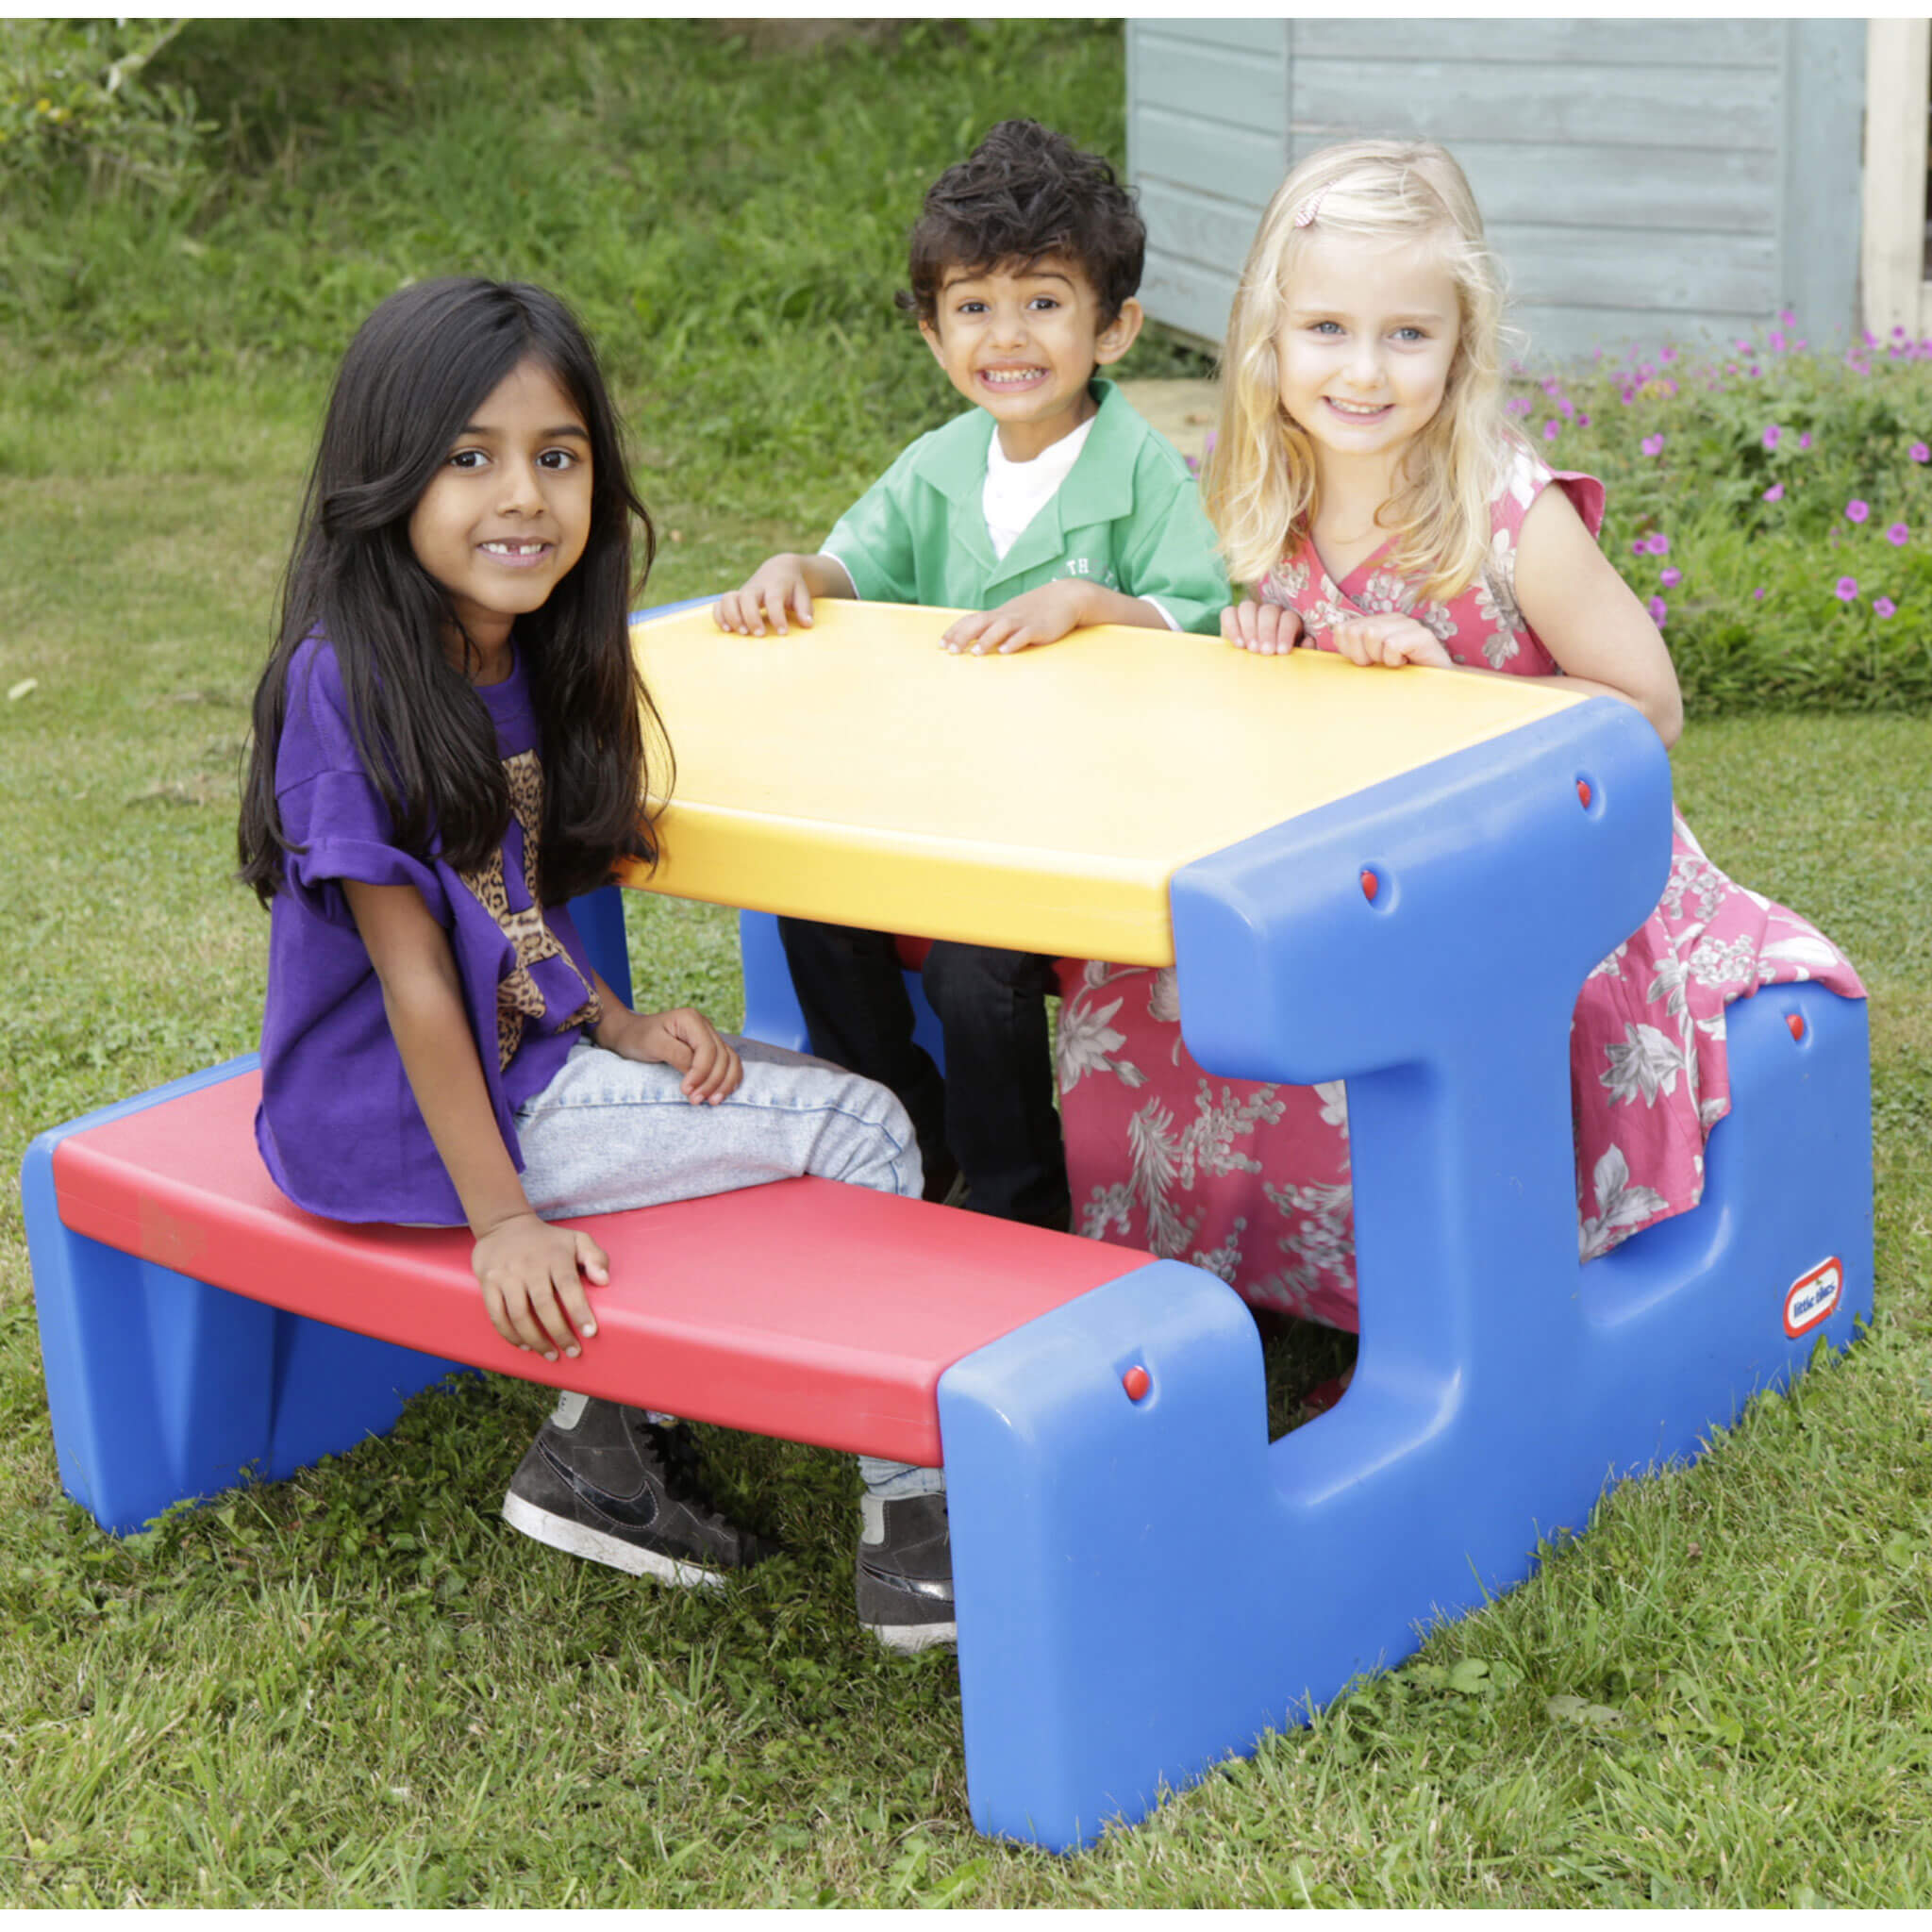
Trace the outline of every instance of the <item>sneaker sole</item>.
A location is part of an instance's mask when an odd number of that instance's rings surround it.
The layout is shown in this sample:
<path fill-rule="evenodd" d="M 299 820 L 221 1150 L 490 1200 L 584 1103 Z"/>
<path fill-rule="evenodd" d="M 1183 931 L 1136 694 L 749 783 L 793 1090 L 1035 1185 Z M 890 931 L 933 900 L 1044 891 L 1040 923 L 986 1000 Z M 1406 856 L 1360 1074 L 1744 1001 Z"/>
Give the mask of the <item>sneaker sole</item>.
<path fill-rule="evenodd" d="M 888 1650 L 900 1655 L 914 1655 L 930 1648 L 957 1645 L 957 1624 L 949 1622 L 944 1624 L 929 1624 L 908 1625 L 866 1625 L 873 1636 Z"/>
<path fill-rule="evenodd" d="M 501 1514 L 508 1525 L 546 1546 L 635 1575 L 645 1576 L 680 1588 L 724 1588 L 727 1574 L 657 1553 L 541 1508 L 512 1493 L 505 1495 Z"/>

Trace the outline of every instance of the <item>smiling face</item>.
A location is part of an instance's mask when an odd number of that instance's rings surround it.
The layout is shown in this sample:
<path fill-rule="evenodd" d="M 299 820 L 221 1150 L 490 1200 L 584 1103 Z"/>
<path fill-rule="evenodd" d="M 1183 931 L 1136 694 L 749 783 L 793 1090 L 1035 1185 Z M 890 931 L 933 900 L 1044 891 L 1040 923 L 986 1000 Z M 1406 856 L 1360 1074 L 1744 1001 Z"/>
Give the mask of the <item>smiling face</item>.
<path fill-rule="evenodd" d="M 1141 306 L 1130 298 L 1111 323 L 1101 325 L 1099 299 L 1081 266 L 1066 258 L 1048 256 L 1027 264 L 952 271 L 941 280 L 934 323 L 921 322 L 921 331 L 956 390 L 993 416 L 1004 455 L 1015 461 L 1027 461 L 1079 426 L 1096 410 L 1088 386 L 1096 367 L 1117 361 L 1132 344 L 1141 325 Z"/>
<path fill-rule="evenodd" d="M 481 683 L 508 675 L 508 643 L 514 618 L 540 608 L 584 552 L 591 529 L 592 470 L 589 429 L 580 411 L 543 363 L 526 358 L 476 407 L 411 514 L 408 532 L 417 562 L 451 595 L 458 619 L 484 659 Z M 452 661 L 463 665 L 461 639 L 453 640 Z"/>
<path fill-rule="evenodd" d="M 1280 402 L 1314 444 L 1319 474 L 1340 465 L 1393 473 L 1405 449 L 1437 414 L 1446 392 L 1460 328 L 1460 305 L 1455 281 L 1426 240 L 1393 243 L 1318 232 L 1304 243 L 1275 341 Z"/>

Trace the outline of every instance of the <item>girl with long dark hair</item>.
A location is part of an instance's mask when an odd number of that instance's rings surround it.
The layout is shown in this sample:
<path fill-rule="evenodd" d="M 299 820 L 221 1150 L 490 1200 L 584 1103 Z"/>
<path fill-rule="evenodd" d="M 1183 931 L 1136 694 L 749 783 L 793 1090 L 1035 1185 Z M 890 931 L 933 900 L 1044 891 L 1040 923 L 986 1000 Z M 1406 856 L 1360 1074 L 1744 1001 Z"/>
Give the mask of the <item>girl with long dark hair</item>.
<path fill-rule="evenodd" d="M 591 968 L 565 901 L 608 881 L 621 858 L 657 857 L 645 799 L 647 732 L 657 722 L 628 646 L 634 528 L 650 563 L 651 525 L 628 477 L 616 416 L 585 333 L 558 298 L 529 286 L 451 278 L 411 286 L 384 303 L 355 336 L 334 387 L 286 584 L 278 639 L 258 688 L 239 840 L 242 874 L 272 912 L 258 1143 L 275 1183 L 302 1208 L 341 1220 L 469 1225 L 484 1310 L 503 1338 L 553 1362 L 594 1344 L 596 1322 L 585 1286 L 608 1280 L 608 1257 L 590 1235 L 551 1220 L 693 1197 L 808 1173 L 916 1196 L 923 1177 L 910 1123 L 885 1089 L 802 1057 L 723 1036 L 695 1009 L 633 1013 Z M 769 1550 L 708 1504 L 687 1431 L 673 1419 L 566 1393 L 521 1463 L 504 1504 L 511 1524 L 550 1545 L 676 1584 L 711 1584 Z M 860 1613 L 885 1642 L 908 1649 L 951 1636 L 951 1603 L 886 1540 L 860 1554 L 897 1585 L 871 1591 Z M 938 1491 L 939 1474 L 866 1460 L 868 1530 L 891 1527 L 893 1502 Z"/>

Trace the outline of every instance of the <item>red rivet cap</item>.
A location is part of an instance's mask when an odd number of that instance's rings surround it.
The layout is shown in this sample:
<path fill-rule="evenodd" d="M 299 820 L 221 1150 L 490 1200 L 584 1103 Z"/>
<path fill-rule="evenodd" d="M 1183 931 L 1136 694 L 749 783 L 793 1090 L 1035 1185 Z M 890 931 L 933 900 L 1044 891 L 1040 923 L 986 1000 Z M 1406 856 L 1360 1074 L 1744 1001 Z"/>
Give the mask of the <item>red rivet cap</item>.
<path fill-rule="evenodd" d="M 1591 805 L 1593 793 L 1589 783 L 1586 779 L 1579 778 L 1576 782 L 1576 790 L 1580 804 L 1586 808 Z"/>
<path fill-rule="evenodd" d="M 1801 1014 L 1793 1013 L 1787 1016 L 1787 1024 L 1793 1041 L 1803 1041 L 1806 1029 L 1806 1024 Z"/>
<path fill-rule="evenodd" d="M 1124 1374 L 1122 1379 L 1124 1389 L 1131 1399 L 1138 1402 L 1144 1398 L 1151 1387 L 1151 1377 L 1143 1366 L 1135 1365 Z"/>
<path fill-rule="evenodd" d="M 1360 874 L 1361 887 L 1365 896 L 1372 903 L 1375 900 L 1379 888 L 1379 880 L 1374 870 L 1364 869 Z"/>

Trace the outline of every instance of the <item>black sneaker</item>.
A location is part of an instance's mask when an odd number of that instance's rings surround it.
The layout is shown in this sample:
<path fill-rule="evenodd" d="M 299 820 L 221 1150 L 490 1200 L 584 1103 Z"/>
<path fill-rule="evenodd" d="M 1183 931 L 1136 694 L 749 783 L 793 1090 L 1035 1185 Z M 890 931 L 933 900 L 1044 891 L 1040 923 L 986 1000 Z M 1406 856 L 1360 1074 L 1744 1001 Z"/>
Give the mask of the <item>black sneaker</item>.
<path fill-rule="evenodd" d="M 890 1650 L 907 1655 L 957 1641 L 946 1502 L 943 1492 L 883 1502 L 867 1493 L 862 1499 L 862 1531 L 856 1560 L 856 1593 L 859 1622 Z"/>
<path fill-rule="evenodd" d="M 727 1572 L 743 1569 L 776 1552 L 776 1544 L 728 1523 L 712 1505 L 700 1481 L 696 1448 L 687 1428 L 652 1422 L 641 1410 L 566 1392 L 528 1449 L 506 1494 L 501 1514 L 512 1526 L 548 1546 L 625 1571 L 683 1587 L 723 1585 Z"/>

